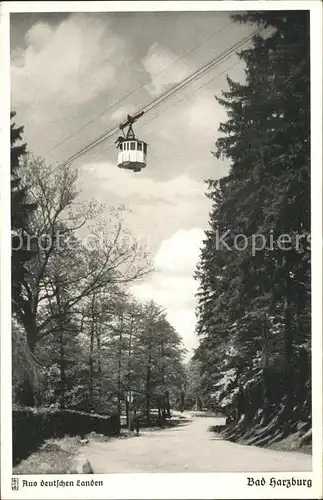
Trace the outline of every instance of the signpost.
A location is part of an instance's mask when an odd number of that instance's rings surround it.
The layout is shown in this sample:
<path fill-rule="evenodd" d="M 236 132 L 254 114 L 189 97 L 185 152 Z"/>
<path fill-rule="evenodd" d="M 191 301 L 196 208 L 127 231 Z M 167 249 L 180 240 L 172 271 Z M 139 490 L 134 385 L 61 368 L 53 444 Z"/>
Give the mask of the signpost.
<path fill-rule="evenodd" d="M 129 437 L 131 436 L 132 418 L 132 411 L 133 395 L 132 391 L 128 391 L 127 399 L 128 403 L 128 433 Z"/>

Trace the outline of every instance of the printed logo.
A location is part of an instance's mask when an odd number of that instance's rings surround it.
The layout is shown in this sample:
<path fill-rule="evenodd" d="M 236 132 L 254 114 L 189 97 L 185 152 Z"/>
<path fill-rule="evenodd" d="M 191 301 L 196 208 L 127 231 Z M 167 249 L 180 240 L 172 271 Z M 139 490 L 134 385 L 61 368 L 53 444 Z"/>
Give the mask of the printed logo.
<path fill-rule="evenodd" d="M 11 482 L 11 486 L 13 491 L 18 491 L 19 489 L 19 478 L 12 478 Z"/>

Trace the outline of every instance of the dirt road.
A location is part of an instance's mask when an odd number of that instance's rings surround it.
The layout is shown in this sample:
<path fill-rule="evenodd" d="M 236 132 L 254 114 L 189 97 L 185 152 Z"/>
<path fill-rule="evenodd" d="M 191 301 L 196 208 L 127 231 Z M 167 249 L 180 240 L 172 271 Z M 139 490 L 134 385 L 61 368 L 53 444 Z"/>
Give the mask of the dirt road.
<path fill-rule="evenodd" d="M 163 430 L 151 431 L 145 430 L 137 437 L 114 439 L 108 442 L 91 442 L 84 451 L 95 473 L 115 473 L 184 472 L 281 472 L 311 471 L 311 456 L 305 454 L 293 452 L 282 452 L 250 446 L 241 445 L 222 440 L 208 429 L 212 426 L 222 424 L 222 419 L 211 417 L 192 417 L 191 421 L 181 426 Z"/>

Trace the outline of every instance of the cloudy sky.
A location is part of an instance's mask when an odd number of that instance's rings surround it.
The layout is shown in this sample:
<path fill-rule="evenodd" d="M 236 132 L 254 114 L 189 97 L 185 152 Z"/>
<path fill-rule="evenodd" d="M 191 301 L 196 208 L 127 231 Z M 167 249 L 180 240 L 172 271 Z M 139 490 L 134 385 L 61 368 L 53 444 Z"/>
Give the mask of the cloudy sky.
<path fill-rule="evenodd" d="M 136 111 L 250 33 L 255 28 L 233 23 L 228 12 L 180 12 L 134 13 L 11 14 L 11 73 L 12 107 L 17 113 L 16 121 L 25 125 L 24 137 L 31 151 L 57 165 L 97 137 L 120 123 L 128 113 Z M 84 200 L 93 198 L 110 205 L 127 205 L 132 211 L 126 217 L 126 223 L 134 236 L 148 242 L 156 271 L 148 278 L 132 287 L 132 291 L 139 300 L 155 300 L 167 310 L 169 319 L 181 335 L 189 352 L 198 344 L 194 333 L 197 284 L 192 275 L 197 262 L 204 231 L 207 227 L 210 202 L 206 197 L 204 179 L 221 177 L 227 173 L 227 164 L 212 155 L 219 125 L 227 117 L 215 99 L 226 86 L 226 74 L 237 81 L 243 79 L 243 65 L 233 56 L 139 120 L 135 128 L 137 135 L 149 144 L 149 158 L 147 168 L 139 173 L 123 171 L 116 167 L 115 136 L 75 162 L 80 169 L 80 186 Z"/>

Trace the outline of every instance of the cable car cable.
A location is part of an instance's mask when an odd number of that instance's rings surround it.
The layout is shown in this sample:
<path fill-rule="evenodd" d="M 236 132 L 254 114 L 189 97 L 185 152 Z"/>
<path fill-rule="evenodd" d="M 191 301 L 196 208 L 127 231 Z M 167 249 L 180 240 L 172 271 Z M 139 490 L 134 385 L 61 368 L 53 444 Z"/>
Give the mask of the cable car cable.
<path fill-rule="evenodd" d="M 240 61 L 239 61 L 224 70 L 220 73 L 214 76 L 202 85 L 193 90 L 189 95 L 184 96 L 184 98 L 177 100 L 174 104 L 170 106 L 165 110 L 161 111 L 160 113 L 153 117 L 147 120 L 142 124 L 141 128 L 145 128 L 148 125 L 153 121 L 159 118 L 163 115 L 182 102 L 190 98 L 193 94 L 199 90 L 200 90 L 210 83 L 218 78 L 225 73 L 238 65 Z M 114 143 L 110 143 L 107 147 L 103 149 L 103 153 L 109 149 L 113 146 L 114 146 Z M 94 156 L 93 161 L 97 158 L 102 154 L 100 152 L 98 155 Z"/>
<path fill-rule="evenodd" d="M 175 64 L 186 57 L 189 54 L 194 51 L 226 28 L 229 24 L 223 26 L 210 36 L 209 36 L 204 39 L 199 43 L 191 48 L 185 53 L 160 71 L 150 77 L 137 87 L 129 92 L 120 99 L 116 101 L 102 112 L 97 115 L 68 136 L 64 139 L 55 144 L 52 148 L 45 153 L 45 155 L 49 154 L 63 144 L 83 130 L 88 126 L 100 118 L 107 113 L 117 105 L 121 103 L 146 85 L 154 80 L 158 76 Z M 134 57 L 133 61 L 137 59 Z"/>
<path fill-rule="evenodd" d="M 150 111 L 171 97 L 177 92 L 181 90 L 208 71 L 214 67 L 215 65 L 220 63 L 227 59 L 231 54 L 249 41 L 251 41 L 254 36 L 264 30 L 258 30 L 237 42 L 232 46 L 214 59 L 195 71 L 190 75 L 184 79 L 178 84 L 174 85 L 172 88 L 165 92 L 149 103 L 140 110 L 135 113 L 142 112 L 142 111 L 146 113 Z M 119 127 L 115 127 L 109 131 L 104 133 L 81 150 L 76 153 L 59 166 L 62 167 L 72 162 L 98 145 L 105 140 L 116 134 L 119 130 Z"/>
<path fill-rule="evenodd" d="M 227 58 L 236 50 L 252 39 L 255 34 L 259 33 L 259 29 L 258 31 L 241 40 L 229 49 L 216 58 L 194 72 L 179 83 L 175 85 L 170 89 L 159 96 L 139 111 L 149 112 L 157 106 L 161 104 L 170 97 L 196 79 L 201 77 L 206 72 L 213 68 L 217 64 L 218 64 Z M 116 134 L 119 130 L 119 127 L 115 127 L 109 131 L 104 133 L 70 158 L 60 165 L 62 167 L 78 158 L 98 145 L 105 140 Z"/>
<path fill-rule="evenodd" d="M 238 65 L 240 61 L 239 61 L 224 70 L 220 73 L 213 77 L 203 84 L 195 89 L 188 95 L 183 98 L 176 101 L 173 105 L 169 107 L 165 110 L 145 122 L 142 126 L 143 128 L 148 125 L 153 121 L 172 109 L 174 107 L 184 101 L 190 98 L 192 94 L 196 92 L 210 83 L 226 72 Z M 299 68 L 294 72 L 286 79 L 285 84 L 286 84 L 295 76 L 299 73 L 302 68 Z M 111 148 L 115 144 L 111 143 L 103 149 L 103 153 L 104 152 Z M 94 156 L 94 160 L 98 158 L 102 153 L 97 154 L 99 155 Z M 229 56 L 233 58 L 233 55 Z"/>
<path fill-rule="evenodd" d="M 248 40 L 244 40 L 237 45 L 239 46 L 231 47 L 225 54 L 220 56 L 215 60 L 212 61 L 205 66 L 195 72 L 194 77 L 191 75 L 178 84 L 175 88 L 171 89 L 166 93 L 170 95 L 164 95 L 160 96 L 161 101 L 153 104 L 152 108 L 149 108 L 150 105 L 148 104 L 145 109 L 145 114 L 151 109 L 162 103 L 165 100 L 169 98 L 178 91 L 181 90 L 194 81 L 202 76 L 215 66 L 221 63 L 231 56 L 237 48 L 240 48 L 251 39 L 248 36 Z M 158 100 L 159 98 L 155 99 Z"/>

